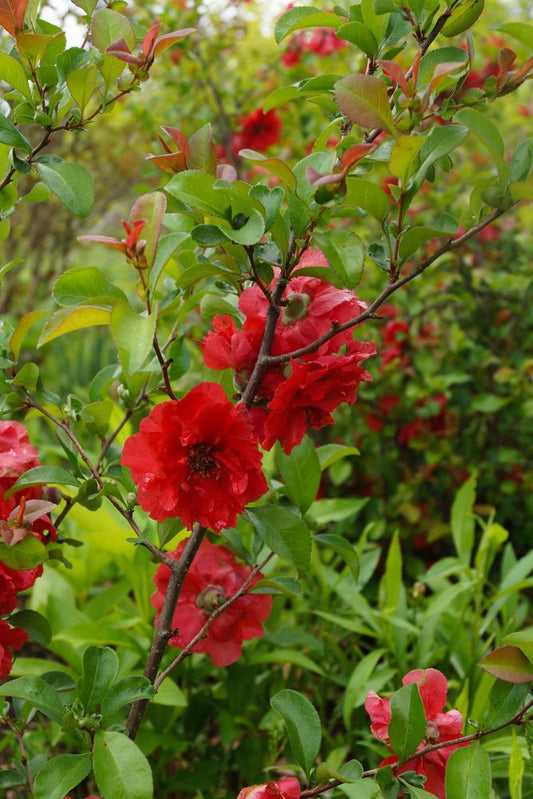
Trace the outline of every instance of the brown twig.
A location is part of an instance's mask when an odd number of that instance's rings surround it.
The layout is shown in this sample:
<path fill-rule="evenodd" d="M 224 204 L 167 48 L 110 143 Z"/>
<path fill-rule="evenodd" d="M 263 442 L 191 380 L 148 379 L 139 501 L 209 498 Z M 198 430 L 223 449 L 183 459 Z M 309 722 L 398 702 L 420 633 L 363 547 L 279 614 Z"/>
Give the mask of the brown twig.
<path fill-rule="evenodd" d="M 171 572 L 169 581 L 149 657 L 143 674 L 150 682 L 154 684 L 168 641 L 172 635 L 172 625 L 174 613 L 187 572 L 201 544 L 207 529 L 195 523 L 191 534 L 185 545 L 183 552 L 179 561 L 172 560 L 168 565 Z M 139 700 L 132 704 L 126 725 L 130 739 L 134 739 L 150 700 Z"/>

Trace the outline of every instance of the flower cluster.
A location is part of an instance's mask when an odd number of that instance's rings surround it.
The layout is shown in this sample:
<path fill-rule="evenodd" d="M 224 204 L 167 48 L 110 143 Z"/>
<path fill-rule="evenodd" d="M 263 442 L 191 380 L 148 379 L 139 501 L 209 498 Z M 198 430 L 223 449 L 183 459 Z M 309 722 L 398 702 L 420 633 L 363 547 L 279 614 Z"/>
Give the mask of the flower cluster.
<path fill-rule="evenodd" d="M 248 502 L 256 500 L 266 492 L 267 486 L 261 467 L 261 456 L 245 408 L 232 405 L 219 383 L 201 383 L 178 401 L 173 400 L 157 405 L 146 418 L 141 421 L 139 433 L 132 436 L 125 443 L 121 463 L 129 467 L 134 481 L 138 487 L 138 501 L 154 520 L 161 521 L 178 516 L 187 528 L 192 529 L 195 522 L 217 531 L 235 525 L 237 518 Z"/>
<path fill-rule="evenodd" d="M 290 41 L 287 49 L 282 56 L 282 62 L 286 67 L 290 68 L 300 63 L 302 57 L 304 52 L 311 52 L 321 57 L 330 56 L 333 52 L 344 49 L 347 45 L 347 42 L 337 37 L 332 29 L 324 28 L 317 28 L 312 32 L 299 33 L 292 37 Z"/>
<path fill-rule="evenodd" d="M 31 445 L 25 426 L 15 421 L 0 421 L 0 541 L 9 546 L 14 546 L 29 535 L 33 535 L 44 543 L 48 538 L 55 540 L 55 529 L 46 513 L 55 506 L 40 499 L 42 491 L 41 487 L 30 487 L 17 492 L 10 497 L 6 497 L 6 493 L 26 471 L 39 465 L 37 450 Z M 26 570 L 10 568 L 5 562 L 0 559 L 0 615 L 10 614 L 15 608 L 17 603 L 17 594 L 31 587 L 42 572 L 42 566 Z M 11 669 L 13 650 L 19 649 L 29 636 L 20 628 L 13 628 L 5 621 L 0 621 L 0 678 L 8 675 Z"/>
<path fill-rule="evenodd" d="M 251 569 L 238 563 L 229 550 L 222 546 L 212 544 L 205 538 L 186 576 L 174 614 L 172 624 L 176 632 L 169 641 L 170 646 L 185 648 L 200 631 L 213 612 L 238 592 L 251 573 Z M 258 572 L 251 581 L 247 591 L 217 616 L 208 629 L 206 635 L 195 644 L 192 651 L 209 654 L 215 666 L 226 666 L 238 660 L 241 654 L 243 641 L 263 636 L 263 624 L 270 614 L 272 603 L 272 596 L 247 592 L 263 577 Z M 165 564 L 158 568 L 154 581 L 158 590 L 150 598 L 159 615 L 163 605 L 171 572 Z M 183 541 L 175 551 L 168 554 L 172 559 L 179 560 L 185 545 Z"/>
<path fill-rule="evenodd" d="M 240 121 L 240 130 L 235 133 L 232 139 L 232 150 L 236 156 L 241 149 L 253 149 L 260 152 L 263 152 L 280 141 L 281 121 L 276 113 L 273 109 L 264 114 L 262 107 L 245 116 Z"/>
<path fill-rule="evenodd" d="M 405 675 L 402 681 L 405 686 L 416 682 L 419 689 L 427 721 L 426 738 L 417 749 L 422 749 L 429 744 L 450 741 L 460 736 L 462 732 L 463 722 L 461 714 L 456 710 L 444 712 L 447 694 L 447 679 L 439 670 L 431 668 L 423 670 L 414 670 Z M 445 799 L 445 773 L 448 760 L 452 752 L 460 746 L 458 744 L 448 746 L 411 759 L 404 763 L 396 772 L 401 774 L 407 771 L 413 771 L 426 777 L 425 789 L 440 799 Z M 390 745 L 388 728 L 391 720 L 390 700 L 381 698 L 372 690 L 365 700 L 365 708 L 371 719 L 371 729 L 374 736 Z M 391 755 L 381 762 L 380 766 L 398 764 L 398 756 Z"/>
<path fill-rule="evenodd" d="M 269 782 L 264 784 L 251 786 L 243 788 L 239 793 L 237 799 L 299 799 L 301 792 L 301 788 L 298 780 L 293 777 L 288 777 L 276 782 Z"/>
<path fill-rule="evenodd" d="M 342 402 L 355 403 L 359 383 L 371 380 L 371 375 L 359 364 L 377 351 L 374 344 L 353 340 L 351 330 L 340 332 L 321 345 L 317 351 L 296 359 L 290 359 L 289 364 L 268 370 L 260 386 L 250 415 L 258 438 L 265 448 L 269 450 L 278 439 L 287 453 L 300 441 L 309 427 L 320 428 L 332 422 L 331 414 Z M 276 327 L 271 350 L 272 355 L 288 354 L 312 343 L 332 328 L 354 318 L 367 307 L 352 291 L 337 288 L 315 277 L 297 276 L 291 279 L 282 296 L 284 304 Z M 243 292 L 239 300 L 239 308 L 246 318 L 240 330 L 230 316 L 214 317 L 213 328 L 203 341 L 203 354 L 206 365 L 214 369 L 232 368 L 237 386 L 241 391 L 248 382 L 258 355 L 266 320 L 268 299 L 258 286 L 254 285 Z M 300 262 L 301 267 L 328 264 L 320 250 L 306 251 Z"/>

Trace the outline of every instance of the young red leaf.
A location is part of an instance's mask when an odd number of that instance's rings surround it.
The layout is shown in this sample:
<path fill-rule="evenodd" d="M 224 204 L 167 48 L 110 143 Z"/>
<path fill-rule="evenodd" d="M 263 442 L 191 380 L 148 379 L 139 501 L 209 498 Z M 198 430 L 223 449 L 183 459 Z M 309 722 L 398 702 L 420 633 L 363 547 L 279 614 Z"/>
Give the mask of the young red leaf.
<path fill-rule="evenodd" d="M 345 172 L 352 166 L 375 149 L 375 144 L 358 144 L 348 149 L 343 155 L 341 161 L 342 168 Z"/>
<path fill-rule="evenodd" d="M 161 28 L 161 23 L 157 23 L 149 29 L 144 38 L 142 47 L 145 58 L 148 58 L 151 54 L 153 49 L 154 43 Z"/>
<path fill-rule="evenodd" d="M 197 30 L 193 28 L 188 28 L 168 33 L 157 38 L 154 45 L 152 55 L 154 59 L 175 43 L 188 36 Z"/>
<path fill-rule="evenodd" d="M 21 30 L 24 26 L 24 19 L 28 0 L 0 0 L 0 25 L 13 36 L 17 30 Z"/>
<path fill-rule="evenodd" d="M 385 130 L 390 133 L 394 133 L 394 123 L 388 97 L 386 85 L 379 77 L 354 73 L 342 79 L 335 84 L 335 95 L 338 106 L 347 118 L 364 128 Z"/>
<path fill-rule="evenodd" d="M 533 681 L 533 666 L 523 652 L 517 646 L 506 645 L 498 648 L 484 656 L 479 663 L 480 666 L 493 676 L 505 681 L 518 684 Z"/>
<path fill-rule="evenodd" d="M 410 87 L 404 72 L 400 65 L 393 61 L 383 60 L 376 62 L 380 65 L 384 73 L 389 77 L 397 84 L 398 84 L 406 96 L 410 98 L 413 94 L 413 87 Z"/>

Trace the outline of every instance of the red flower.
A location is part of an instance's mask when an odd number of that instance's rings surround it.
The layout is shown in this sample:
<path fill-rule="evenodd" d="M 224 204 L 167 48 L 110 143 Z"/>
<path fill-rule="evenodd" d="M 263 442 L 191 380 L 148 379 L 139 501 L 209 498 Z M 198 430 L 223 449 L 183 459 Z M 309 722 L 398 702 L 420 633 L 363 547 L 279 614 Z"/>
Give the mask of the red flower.
<path fill-rule="evenodd" d="M 346 355 L 325 355 L 306 362 L 291 361 L 292 374 L 280 384 L 268 406 L 269 412 L 265 422 L 265 437 L 262 443 L 265 449 L 270 449 L 278 439 L 286 453 L 290 452 L 302 439 L 309 427 L 320 428 L 333 422 L 331 412 L 343 402 L 355 403 L 359 382 L 372 380 L 371 375 L 357 363 L 375 354 L 375 344 L 362 342 L 353 342 L 347 348 Z"/>
<path fill-rule="evenodd" d="M 276 329 L 272 350 L 272 354 L 283 354 L 307 345 L 313 342 L 319 337 L 330 330 L 333 322 L 341 324 L 353 318 L 366 309 L 366 305 L 351 291 L 337 288 L 318 278 L 306 276 L 295 276 L 290 281 L 282 297 L 286 304 L 282 310 Z M 251 324 L 263 328 L 268 305 L 267 298 L 255 284 L 242 293 L 239 302 L 239 309 L 247 316 L 243 331 Z M 331 353 L 352 340 L 352 330 L 347 330 L 330 339 L 320 350 L 321 354 Z M 318 248 L 305 251 L 299 266 L 330 266 L 322 252 Z"/>
<path fill-rule="evenodd" d="M 289 777 L 276 782 L 269 782 L 264 784 L 251 786 L 242 789 L 236 799 L 299 799 L 301 792 L 301 788 L 298 780 L 293 777 Z"/>
<path fill-rule="evenodd" d="M 121 463 L 131 469 L 132 478 L 138 486 L 138 501 L 154 520 L 161 521 L 167 518 L 180 517 L 189 530 L 197 522 L 216 531 L 235 525 L 237 517 L 248 502 L 258 499 L 268 488 L 261 469 L 261 456 L 244 408 L 236 407 L 229 402 L 221 386 L 214 383 L 204 383 L 192 389 L 182 400 L 165 402 L 156 406 L 140 425 L 140 431 L 125 442 Z"/>
<path fill-rule="evenodd" d="M 456 709 L 443 713 L 447 694 L 447 680 L 440 671 L 431 668 L 424 670 L 414 670 L 405 675 L 402 681 L 404 685 L 417 683 L 427 719 L 426 739 L 419 745 L 420 750 L 430 743 L 450 741 L 461 735 L 463 724 L 462 716 Z M 419 758 L 414 758 L 404 763 L 397 773 L 413 770 L 427 777 L 425 789 L 441 799 L 445 799 L 445 773 L 447 762 L 451 754 L 460 745 L 453 745 L 429 753 Z M 365 702 L 365 707 L 371 719 L 371 729 L 374 736 L 390 745 L 388 729 L 391 718 L 390 700 L 381 698 L 371 690 Z M 380 766 L 398 763 L 398 758 L 393 754 L 385 759 Z"/>
<path fill-rule="evenodd" d="M 312 34 L 305 48 L 320 56 L 327 56 L 338 50 L 342 50 L 347 46 L 347 42 L 338 38 L 335 34 L 333 30 L 326 28 L 318 28 Z"/>
<path fill-rule="evenodd" d="M 205 538 L 186 576 L 173 618 L 172 626 L 179 632 L 168 641 L 171 646 L 184 648 L 202 628 L 212 612 L 238 591 L 250 574 L 252 569 L 237 562 L 229 550 L 222 546 L 215 546 Z M 264 622 L 271 612 L 272 596 L 246 593 L 219 615 L 208 629 L 206 637 L 201 639 L 193 648 L 194 652 L 205 653 L 210 656 L 215 666 L 227 666 L 239 659 L 243 641 L 262 636 Z M 152 604 L 160 613 L 170 577 L 170 569 L 162 564 L 157 570 L 154 580 L 158 590 L 151 597 Z M 174 553 L 168 553 L 171 558 L 179 560 L 185 545 L 183 541 Z M 263 577 L 259 572 L 251 583 L 250 588 Z"/>
<path fill-rule="evenodd" d="M 30 442 L 27 431 L 24 425 L 15 421 L 0 421 L 0 500 L 3 495 L 16 481 L 24 472 L 39 465 L 37 451 Z M 11 499 L 7 501 L 12 508 L 16 505 L 16 501 Z"/>
<path fill-rule="evenodd" d="M 5 620 L 0 620 L 0 679 L 7 677 L 11 671 L 12 665 L 12 655 L 14 650 L 19 650 L 29 637 L 25 630 L 15 627 L 11 627 Z"/>
<path fill-rule="evenodd" d="M 270 110 L 265 115 L 261 107 L 249 114 L 241 120 L 241 129 L 233 136 L 232 148 L 233 152 L 237 155 L 241 149 L 253 149 L 262 153 L 280 140 L 281 122 L 274 109 Z"/>

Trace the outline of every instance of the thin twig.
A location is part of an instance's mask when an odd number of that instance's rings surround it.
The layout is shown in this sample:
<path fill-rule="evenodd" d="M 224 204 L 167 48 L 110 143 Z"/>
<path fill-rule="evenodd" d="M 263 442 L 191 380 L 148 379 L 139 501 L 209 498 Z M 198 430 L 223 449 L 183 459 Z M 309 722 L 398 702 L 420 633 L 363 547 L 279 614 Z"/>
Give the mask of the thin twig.
<path fill-rule="evenodd" d="M 193 649 L 199 641 L 206 637 L 206 633 L 216 619 L 238 599 L 244 595 L 255 577 L 265 566 L 273 556 L 274 553 L 270 553 L 261 563 L 253 568 L 248 576 L 236 593 L 229 598 L 221 605 L 213 611 L 199 631 L 183 649 L 180 653 L 159 675 L 154 683 L 154 688 L 157 690 L 161 684 L 182 661 L 193 653 Z"/>

